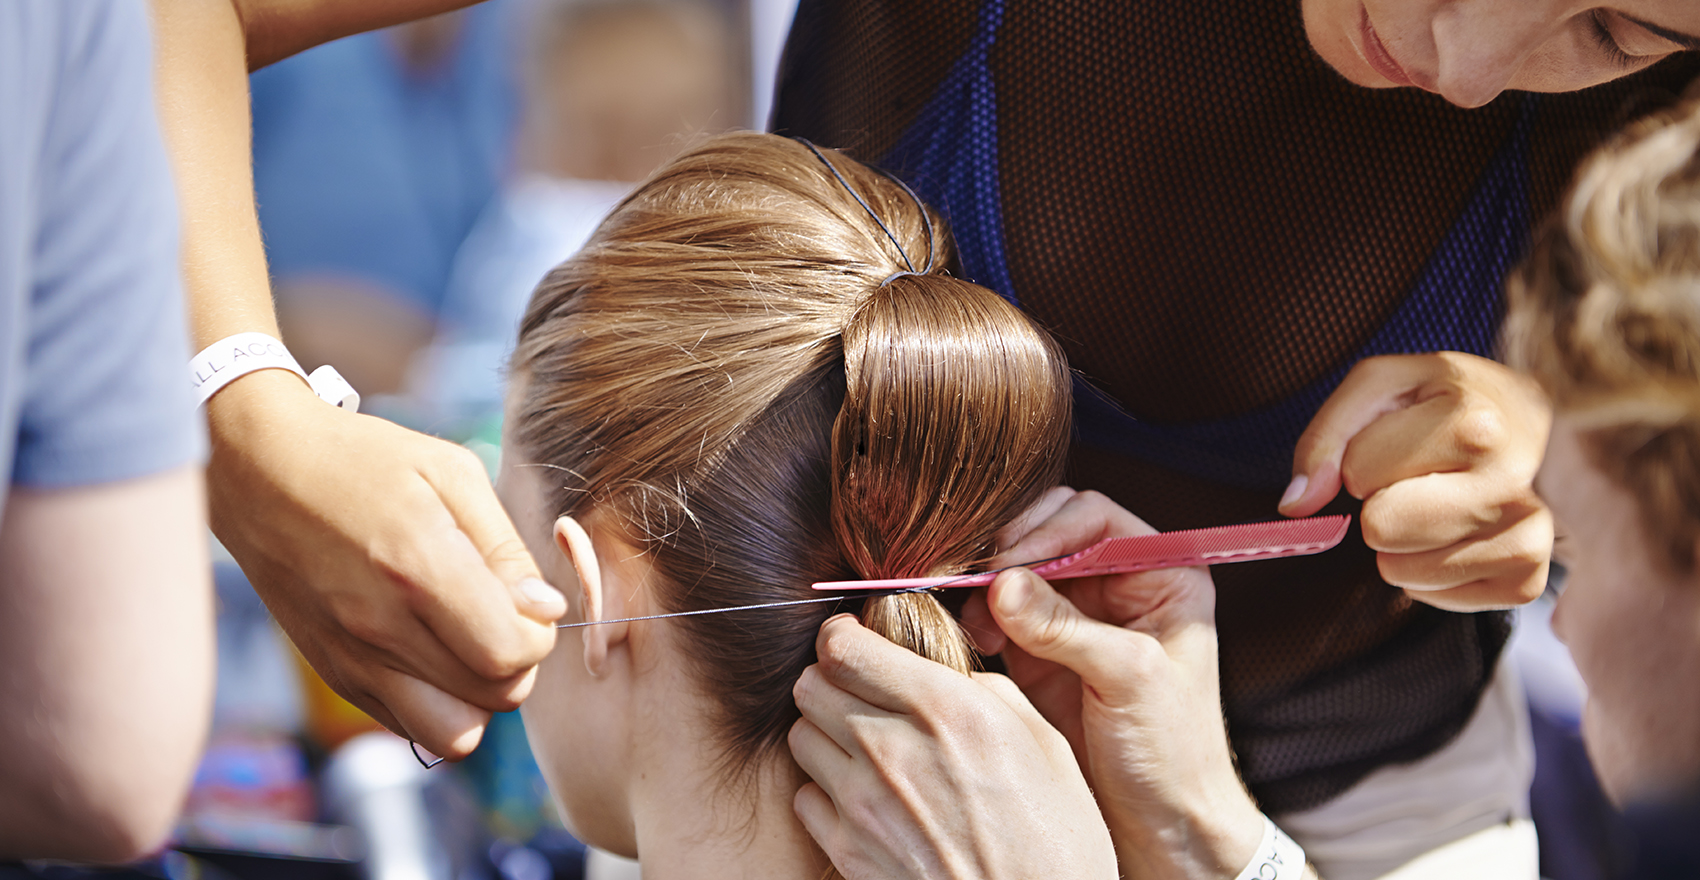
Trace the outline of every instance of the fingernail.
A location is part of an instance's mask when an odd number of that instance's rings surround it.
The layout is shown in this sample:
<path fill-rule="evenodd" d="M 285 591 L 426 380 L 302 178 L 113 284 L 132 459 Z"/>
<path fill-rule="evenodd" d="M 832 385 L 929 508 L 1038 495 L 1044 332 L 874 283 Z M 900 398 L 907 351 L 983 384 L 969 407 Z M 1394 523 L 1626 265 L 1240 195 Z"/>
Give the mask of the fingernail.
<path fill-rule="evenodd" d="M 525 598 L 534 605 L 549 607 L 565 607 L 565 597 L 556 589 L 540 579 L 534 578 L 525 578 L 517 584 L 518 589 Z"/>
<path fill-rule="evenodd" d="M 1013 618 L 1019 614 L 1032 597 L 1033 587 L 1030 579 L 1036 576 L 1025 572 L 1019 572 L 1004 585 L 998 593 L 996 601 L 998 614 L 1005 618 Z"/>
<path fill-rule="evenodd" d="M 1278 504 L 1278 508 L 1284 508 L 1299 500 L 1303 495 L 1308 485 L 1308 475 L 1300 474 L 1294 477 L 1285 491 Z"/>

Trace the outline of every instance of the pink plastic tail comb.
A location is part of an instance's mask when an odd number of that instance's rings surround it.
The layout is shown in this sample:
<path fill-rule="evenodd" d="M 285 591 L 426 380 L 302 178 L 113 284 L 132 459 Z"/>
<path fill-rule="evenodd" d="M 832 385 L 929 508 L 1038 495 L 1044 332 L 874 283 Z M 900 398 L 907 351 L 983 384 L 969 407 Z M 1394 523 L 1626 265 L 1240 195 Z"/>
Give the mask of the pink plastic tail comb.
<path fill-rule="evenodd" d="M 1075 554 L 1030 565 L 1032 572 L 1050 580 L 1309 555 L 1323 552 L 1341 543 L 1351 520 L 1346 514 L 1311 518 L 1226 526 L 1108 539 Z M 952 577 L 910 578 L 813 583 L 814 590 L 858 590 L 984 586 L 990 584 L 1000 570 Z"/>

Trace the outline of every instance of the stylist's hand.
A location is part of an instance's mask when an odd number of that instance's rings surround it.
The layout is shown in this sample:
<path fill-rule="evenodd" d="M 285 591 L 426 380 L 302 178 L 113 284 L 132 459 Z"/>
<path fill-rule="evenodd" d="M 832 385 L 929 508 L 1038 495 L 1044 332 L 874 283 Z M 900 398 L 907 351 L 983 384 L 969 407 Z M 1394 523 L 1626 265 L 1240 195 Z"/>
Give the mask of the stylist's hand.
<path fill-rule="evenodd" d="M 211 523 L 220 541 L 230 550 L 298 649 L 334 690 L 394 732 L 445 758 L 462 759 L 476 746 L 491 712 L 512 710 L 529 694 L 537 664 L 554 646 L 553 622 L 565 612 L 564 598 L 544 581 L 500 505 L 477 458 L 460 447 L 319 401 L 296 376 L 270 369 L 241 378 L 208 402 L 213 451 L 208 471 Z"/>
<path fill-rule="evenodd" d="M 793 691 L 802 716 L 788 738 L 795 761 L 814 779 L 796 794 L 795 809 L 805 826 L 847 880 L 882 878 L 958 878 L 962 880 L 1026 880 L 1030 878 L 1117 878 L 1115 854 L 1106 827 L 1066 740 L 1042 718 L 1007 678 L 989 674 L 964 675 L 915 655 L 861 626 L 852 616 L 842 614 L 824 623 L 817 640 L 818 663 L 805 671 Z"/>
<path fill-rule="evenodd" d="M 1419 601 L 1450 610 L 1468 611 L 1521 605 L 1539 596 L 1545 585 L 1553 538 L 1551 516 L 1532 488 L 1551 422 L 1550 406 L 1533 382 L 1490 360 L 1455 352 L 1377 357 L 1359 363 L 1319 411 L 1297 444 L 1294 479 L 1279 507 L 1282 514 L 1298 517 L 1314 514 L 1342 489 L 1364 501 L 1360 520 L 1366 543 L 1377 551 L 1381 576 Z"/>
<path fill-rule="evenodd" d="M 1213 585 L 1206 568 L 1188 568 L 1060 581 L 1053 586 L 1024 568 L 1005 572 L 965 610 L 965 619 L 983 650 L 1001 650 L 1011 676 L 1042 714 L 1067 736 L 1079 756 L 1111 830 L 1125 877 L 1234 878 L 1253 857 L 1265 825 L 1233 766 L 1219 696 Z M 1057 488 L 1003 537 L 1010 545 L 990 563 L 994 567 L 1077 552 L 1103 539 L 1154 533 L 1148 525 L 1101 494 Z"/>

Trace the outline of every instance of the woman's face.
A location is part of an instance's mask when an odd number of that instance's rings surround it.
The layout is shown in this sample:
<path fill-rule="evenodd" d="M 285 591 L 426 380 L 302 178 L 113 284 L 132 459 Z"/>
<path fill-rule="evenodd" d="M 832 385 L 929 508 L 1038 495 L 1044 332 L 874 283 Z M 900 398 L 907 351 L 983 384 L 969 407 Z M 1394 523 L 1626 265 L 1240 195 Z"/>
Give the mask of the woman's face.
<path fill-rule="evenodd" d="M 1549 93 L 1575 91 L 1635 72 L 1677 51 L 1700 48 L 1700 3 L 1693 0 L 1301 0 L 1309 42 L 1324 60 L 1351 82 L 1373 88 L 1413 86 L 1434 92 L 1461 107 L 1481 107 L 1507 88 Z"/>
<path fill-rule="evenodd" d="M 1556 517 L 1559 536 L 1554 556 L 1569 571 L 1553 619 L 1554 630 L 1568 646 L 1589 690 L 1581 730 L 1603 788 L 1618 804 L 1700 784 L 1700 604 L 1700 574 L 1677 575 L 1661 565 L 1643 530 L 1635 498 L 1588 463 L 1573 425 L 1561 416 L 1555 422 L 1537 485 Z"/>

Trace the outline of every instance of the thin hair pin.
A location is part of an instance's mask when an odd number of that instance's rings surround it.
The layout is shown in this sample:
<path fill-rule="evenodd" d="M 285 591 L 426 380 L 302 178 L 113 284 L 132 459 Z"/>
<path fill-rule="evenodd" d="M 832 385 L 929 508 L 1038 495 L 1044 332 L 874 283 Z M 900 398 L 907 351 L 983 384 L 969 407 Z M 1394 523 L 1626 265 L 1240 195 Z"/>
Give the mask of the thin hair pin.
<path fill-rule="evenodd" d="M 1035 566 L 1065 558 L 1057 556 L 978 573 L 969 573 L 943 578 L 924 584 L 876 591 L 860 592 L 825 597 L 694 610 L 607 620 L 589 621 L 557 625 L 557 629 L 577 628 L 602 624 L 623 623 L 751 610 L 767 609 L 811 604 L 876 598 L 880 596 L 931 592 L 953 586 L 962 581 L 993 576 L 1014 568 Z"/>
<path fill-rule="evenodd" d="M 930 274 L 933 270 L 937 255 L 935 244 L 934 224 L 926 205 L 909 185 L 901 178 L 891 172 L 873 165 L 867 167 L 896 184 L 914 201 L 921 214 L 926 235 L 928 252 L 926 266 L 918 274 Z"/>
<path fill-rule="evenodd" d="M 607 620 L 587 621 L 557 625 L 557 629 L 577 628 L 603 624 L 625 623 L 652 620 L 713 614 L 728 612 L 765 609 L 862 599 L 865 595 L 848 595 L 721 607 Z M 892 595 L 928 592 L 934 588 L 929 585 L 890 590 L 868 595 Z"/>
<path fill-rule="evenodd" d="M 835 178 L 869 215 L 896 249 L 910 272 L 915 272 L 915 267 L 894 235 L 879 216 L 863 198 L 848 182 L 829 159 L 810 141 L 801 137 L 793 137 L 792 139 L 803 145 L 824 164 Z M 931 224 L 928 220 L 929 238 L 929 250 L 931 250 L 930 237 Z"/>

